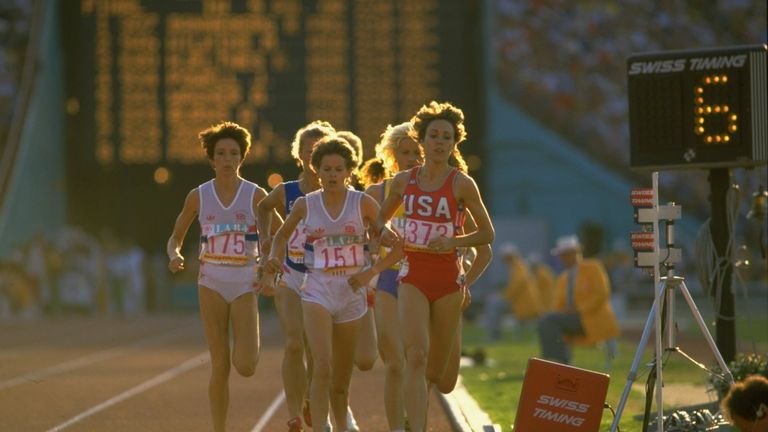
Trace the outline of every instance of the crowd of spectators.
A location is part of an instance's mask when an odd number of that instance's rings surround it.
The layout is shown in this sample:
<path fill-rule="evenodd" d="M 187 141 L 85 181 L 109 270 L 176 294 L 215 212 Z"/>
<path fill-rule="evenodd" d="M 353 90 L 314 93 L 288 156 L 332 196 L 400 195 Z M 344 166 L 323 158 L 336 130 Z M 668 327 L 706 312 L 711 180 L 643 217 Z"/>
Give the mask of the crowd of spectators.
<path fill-rule="evenodd" d="M 104 229 L 96 237 L 77 227 L 65 227 L 50 239 L 38 233 L 28 242 L 0 261 L 0 319 L 16 317 L 31 318 L 45 314 L 71 313 L 112 315 L 116 316 L 141 314 L 150 309 L 168 307 L 169 291 L 173 285 L 170 274 L 167 269 L 167 259 L 160 250 L 150 255 L 131 240 L 121 238 L 109 229 Z M 186 272 L 193 276 L 195 271 Z"/>
<path fill-rule="evenodd" d="M 506 98 L 581 148 L 595 160 L 627 176 L 633 177 L 627 168 L 629 164 L 629 132 L 626 81 L 626 57 L 635 53 L 682 49 L 766 43 L 766 1 L 722 0 L 710 2 L 700 2 L 656 0 L 587 0 L 578 2 L 563 0 L 493 0 L 493 29 L 495 79 Z M 661 179 L 662 185 L 667 192 L 699 214 L 707 214 L 707 198 L 709 187 L 704 172 L 668 172 Z"/>

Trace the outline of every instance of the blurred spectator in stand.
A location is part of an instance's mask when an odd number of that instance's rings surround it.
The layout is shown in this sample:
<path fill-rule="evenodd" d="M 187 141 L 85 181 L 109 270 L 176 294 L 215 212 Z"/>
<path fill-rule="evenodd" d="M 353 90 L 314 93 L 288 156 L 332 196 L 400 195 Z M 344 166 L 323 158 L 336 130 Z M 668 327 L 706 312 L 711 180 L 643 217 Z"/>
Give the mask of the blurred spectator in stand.
<path fill-rule="evenodd" d="M 38 298 L 41 305 L 50 304 L 52 296 L 50 266 L 48 256 L 48 252 L 50 248 L 41 232 L 36 232 L 24 249 L 23 254 L 23 259 L 20 264 L 24 267 L 25 272 L 33 279 L 37 288 Z"/>
<path fill-rule="evenodd" d="M 125 310 L 127 314 L 139 314 L 145 312 L 146 308 L 146 287 L 145 254 L 142 248 L 133 240 L 123 242 L 123 258 L 128 271 Z"/>
<path fill-rule="evenodd" d="M 539 338 L 543 358 L 570 365 L 572 354 L 571 343 L 581 343 L 592 344 L 610 340 L 609 356 L 615 355 L 615 347 L 613 339 L 619 335 L 619 327 L 610 303 L 610 283 L 605 269 L 600 261 L 593 259 L 583 259 L 581 243 L 575 235 L 558 238 L 556 247 L 552 251 L 552 255 L 558 255 L 565 269 L 556 280 L 557 291 L 554 311 L 546 314 L 539 320 Z"/>
<path fill-rule="evenodd" d="M 171 278 L 167 268 L 167 257 L 163 250 L 158 250 L 148 256 L 147 265 L 147 310 L 152 311 L 167 309 L 171 307 Z"/>
<path fill-rule="evenodd" d="M 59 233 L 56 244 L 61 253 L 62 263 L 59 289 L 62 309 L 88 313 L 97 312 L 106 313 L 108 304 L 108 275 L 104 261 L 101 247 L 94 237 L 77 227 L 66 227 Z"/>
<path fill-rule="evenodd" d="M 37 287 L 33 278 L 28 275 L 21 264 L 14 261 L 9 260 L 7 261 L 0 261 L 0 319 L 13 317 L 30 318 L 37 316 L 39 311 L 38 302 Z"/>
<path fill-rule="evenodd" d="M 102 243 L 105 253 L 105 264 L 108 271 L 109 289 L 107 290 L 109 299 L 107 303 L 111 312 L 121 315 L 130 315 L 143 312 L 145 308 L 145 302 L 146 280 L 144 268 L 144 251 L 139 247 L 122 240 L 109 229 L 104 229 L 101 236 Z"/>

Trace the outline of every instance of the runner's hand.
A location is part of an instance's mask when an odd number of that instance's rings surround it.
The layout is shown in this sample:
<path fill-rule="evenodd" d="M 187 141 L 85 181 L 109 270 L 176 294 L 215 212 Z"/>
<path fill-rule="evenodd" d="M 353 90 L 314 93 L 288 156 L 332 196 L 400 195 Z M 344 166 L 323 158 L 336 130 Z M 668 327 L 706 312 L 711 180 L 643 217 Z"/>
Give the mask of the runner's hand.
<path fill-rule="evenodd" d="M 184 263 L 184 259 L 183 256 L 179 255 L 176 256 L 169 261 L 168 267 L 169 269 L 173 274 L 185 269 Z"/>
<path fill-rule="evenodd" d="M 351 287 L 355 292 L 361 288 L 366 287 L 373 277 L 374 276 L 373 271 L 369 268 L 353 275 L 348 278 L 348 282 Z"/>
<path fill-rule="evenodd" d="M 433 239 L 429 241 L 428 246 L 430 249 L 438 253 L 447 253 L 451 251 L 453 247 L 452 243 L 453 239 L 444 236 L 440 236 Z"/>
<path fill-rule="evenodd" d="M 275 257 L 269 256 L 266 260 L 263 265 L 263 269 L 264 273 L 274 275 L 279 274 L 282 270 L 282 263 Z"/>
<path fill-rule="evenodd" d="M 387 247 L 394 247 L 399 241 L 399 235 L 389 227 L 385 225 L 382 229 L 379 237 L 379 241 L 380 245 Z"/>
<path fill-rule="evenodd" d="M 463 286 L 462 284 L 462 295 L 461 310 L 463 311 L 467 309 L 471 303 L 471 293 L 469 288 L 468 285 L 464 284 Z"/>

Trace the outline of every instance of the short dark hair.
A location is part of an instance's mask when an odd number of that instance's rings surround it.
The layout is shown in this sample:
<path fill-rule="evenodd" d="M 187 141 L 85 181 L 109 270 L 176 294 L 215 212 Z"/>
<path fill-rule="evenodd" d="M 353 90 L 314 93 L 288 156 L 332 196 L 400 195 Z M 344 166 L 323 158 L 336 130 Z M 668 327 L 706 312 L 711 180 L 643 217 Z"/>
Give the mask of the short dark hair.
<path fill-rule="evenodd" d="M 209 159 L 213 161 L 214 157 L 215 144 L 222 139 L 230 138 L 237 142 L 240 149 L 241 156 L 241 160 L 244 160 L 251 146 L 251 136 L 247 129 L 233 122 L 225 121 L 201 131 L 198 135 L 198 138 Z"/>
<path fill-rule="evenodd" d="M 315 146 L 312 154 L 311 161 L 312 166 L 317 170 L 320 168 L 322 158 L 327 155 L 336 154 L 342 156 L 345 160 L 345 167 L 353 172 L 358 165 L 358 159 L 355 151 L 351 145 L 344 139 L 335 135 L 322 138 Z"/>
<path fill-rule="evenodd" d="M 364 148 L 363 143 L 360 137 L 350 131 L 337 131 L 336 135 L 346 140 L 352 147 L 354 149 L 358 159 L 362 164 L 363 158 Z"/>

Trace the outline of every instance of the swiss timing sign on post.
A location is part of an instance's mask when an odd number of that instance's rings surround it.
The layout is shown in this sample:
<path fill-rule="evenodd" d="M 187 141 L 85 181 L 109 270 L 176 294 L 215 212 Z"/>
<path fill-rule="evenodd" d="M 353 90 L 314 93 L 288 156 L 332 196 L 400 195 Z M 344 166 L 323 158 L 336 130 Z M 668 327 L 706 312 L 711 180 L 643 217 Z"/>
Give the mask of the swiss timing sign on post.
<path fill-rule="evenodd" d="M 654 196 L 653 189 L 631 189 L 631 202 L 633 207 L 653 207 L 653 200 Z"/>
<path fill-rule="evenodd" d="M 631 246 L 633 250 L 638 251 L 652 251 L 655 245 L 654 242 L 654 232 L 631 232 L 630 234 Z"/>

